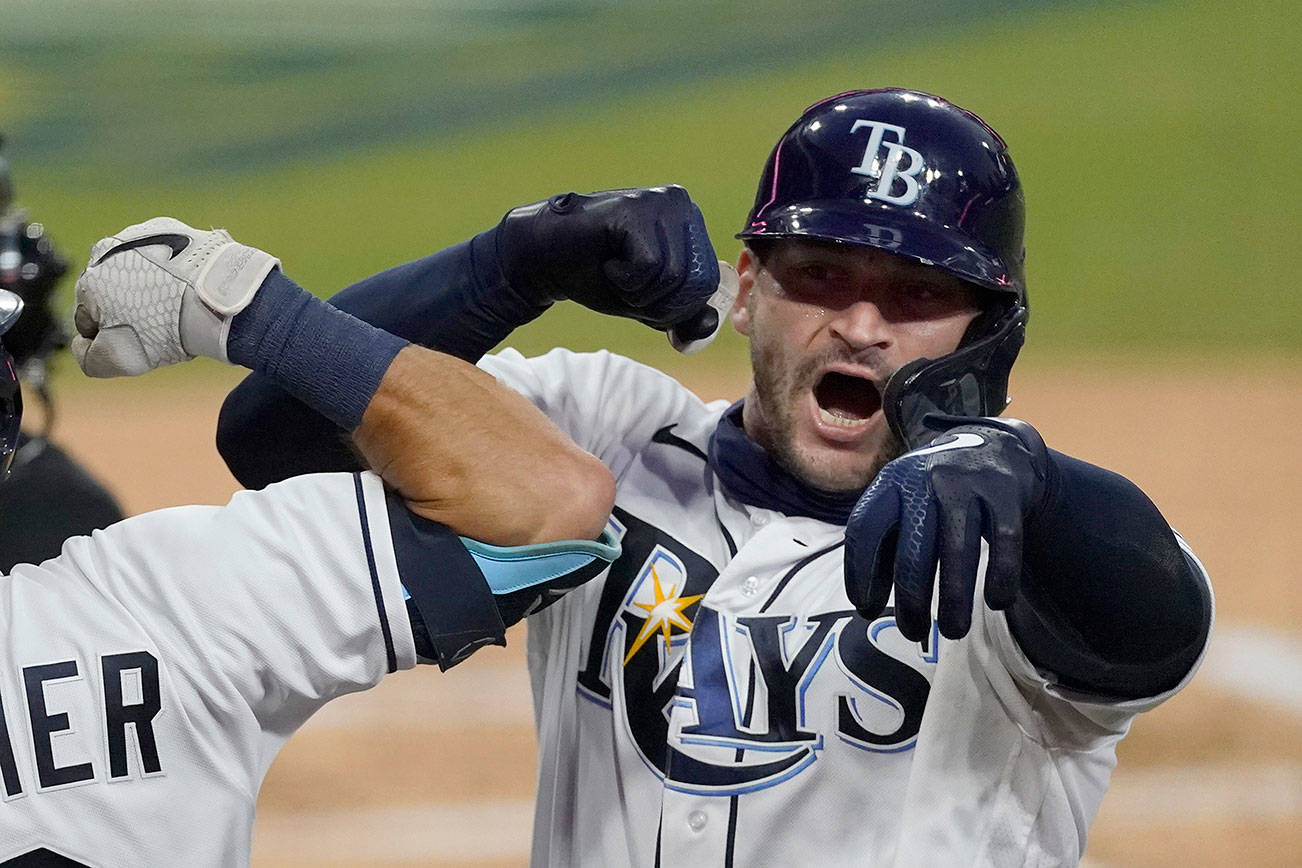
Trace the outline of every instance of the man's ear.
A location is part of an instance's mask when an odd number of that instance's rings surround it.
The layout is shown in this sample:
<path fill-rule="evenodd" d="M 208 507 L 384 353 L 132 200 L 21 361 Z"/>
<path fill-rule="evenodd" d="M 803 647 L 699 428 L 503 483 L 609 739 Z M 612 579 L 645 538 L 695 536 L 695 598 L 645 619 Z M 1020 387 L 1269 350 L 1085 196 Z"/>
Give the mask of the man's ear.
<path fill-rule="evenodd" d="M 730 316 L 731 320 L 736 331 L 744 336 L 750 337 L 752 292 L 760 265 L 758 258 L 749 248 L 743 248 L 737 262 L 738 280 L 738 292 Z"/>

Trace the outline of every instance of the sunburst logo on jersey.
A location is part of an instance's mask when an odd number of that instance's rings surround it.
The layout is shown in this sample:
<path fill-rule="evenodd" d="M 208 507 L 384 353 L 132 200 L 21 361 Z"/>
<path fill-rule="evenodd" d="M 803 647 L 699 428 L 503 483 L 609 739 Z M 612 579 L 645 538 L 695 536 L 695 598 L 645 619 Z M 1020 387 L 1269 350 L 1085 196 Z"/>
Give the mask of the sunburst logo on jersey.
<path fill-rule="evenodd" d="M 691 632 L 692 623 L 685 613 L 686 609 L 701 599 L 703 595 L 680 596 L 686 585 L 686 576 L 679 564 L 663 552 L 658 552 L 650 558 L 646 567 L 652 580 L 653 599 L 646 602 L 631 600 L 631 605 L 646 612 L 643 623 L 624 659 L 625 666 L 641 648 L 654 636 L 658 634 L 663 638 L 666 654 L 670 651 L 673 632 L 676 627 L 682 633 Z M 661 561 L 661 566 L 677 566 L 678 581 L 669 584 L 667 591 L 657 568 L 657 561 Z M 639 590 L 645 586 L 645 582 L 639 582 Z"/>

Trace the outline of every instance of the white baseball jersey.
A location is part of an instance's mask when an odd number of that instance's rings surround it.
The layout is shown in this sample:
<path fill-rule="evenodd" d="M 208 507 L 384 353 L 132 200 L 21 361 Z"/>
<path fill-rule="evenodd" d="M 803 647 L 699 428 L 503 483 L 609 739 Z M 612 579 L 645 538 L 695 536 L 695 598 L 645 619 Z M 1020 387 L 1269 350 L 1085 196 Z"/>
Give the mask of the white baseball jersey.
<path fill-rule="evenodd" d="M 80 864 L 104 866 L 228 866 L 248 863 L 255 799 L 265 772 L 282 744 L 317 708 L 334 697 L 373 686 L 387 673 L 415 665 L 416 654 L 390 536 L 384 489 L 378 477 L 368 473 L 306 475 L 257 492 L 239 492 L 226 507 L 188 506 L 145 514 L 66 543 L 61 556 L 38 566 L 20 565 L 0 581 L 0 606 L 6 623 L 0 645 L 0 861 L 45 849 Z"/>
<path fill-rule="evenodd" d="M 926 647 L 904 640 L 890 610 L 870 624 L 856 613 L 843 590 L 843 526 L 742 505 L 724 494 L 705 460 L 706 446 L 727 402 L 705 404 L 664 374 L 608 353 L 580 355 L 558 350 L 530 361 L 511 351 L 484 360 L 481 366 L 526 395 L 613 471 L 619 485 L 614 522 L 624 551 L 607 573 L 529 620 L 528 647 L 540 748 L 539 789 L 532 859 L 535 866 L 868 865 L 1074 865 L 1115 765 L 1114 748 L 1135 715 L 1166 697 L 1105 704 L 1066 695 L 1035 670 L 1012 639 L 1004 615 L 981 607 L 968 636 L 951 642 L 934 631 Z"/>

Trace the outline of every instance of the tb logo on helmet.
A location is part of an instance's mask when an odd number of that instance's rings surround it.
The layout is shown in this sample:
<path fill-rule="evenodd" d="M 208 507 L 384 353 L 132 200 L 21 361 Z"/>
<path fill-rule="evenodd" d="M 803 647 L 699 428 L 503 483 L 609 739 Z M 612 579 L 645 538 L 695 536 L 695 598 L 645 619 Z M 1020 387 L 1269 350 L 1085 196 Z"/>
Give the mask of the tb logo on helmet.
<path fill-rule="evenodd" d="M 916 176 L 924 167 L 924 161 L 920 151 L 904 146 L 905 128 L 877 121 L 857 119 L 851 127 L 852 134 L 865 127 L 871 130 L 869 139 L 861 164 L 851 168 L 851 172 L 879 180 L 877 187 L 868 189 L 866 196 L 899 205 L 908 205 L 917 200 L 920 191 Z M 898 195 L 892 195 L 891 191 L 897 177 L 904 183 L 904 191 Z M 884 147 L 887 151 L 884 161 L 879 160 L 879 153 Z M 896 137 L 895 141 L 886 140 L 885 135 L 888 131 Z M 907 154 L 908 163 L 901 167 L 900 161 Z"/>

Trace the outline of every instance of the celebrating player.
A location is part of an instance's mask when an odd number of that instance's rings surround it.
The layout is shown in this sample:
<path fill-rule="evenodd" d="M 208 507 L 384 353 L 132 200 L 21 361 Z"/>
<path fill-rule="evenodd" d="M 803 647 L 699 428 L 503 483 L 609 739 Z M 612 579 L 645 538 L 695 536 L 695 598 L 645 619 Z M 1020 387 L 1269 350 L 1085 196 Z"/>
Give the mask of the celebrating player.
<path fill-rule="evenodd" d="M 505 627 L 599 572 L 619 551 L 605 526 L 614 492 L 610 474 L 527 402 L 465 362 L 407 344 L 317 301 L 279 272 L 276 260 L 217 231 L 201 231 L 162 217 L 98 242 L 77 287 L 75 356 L 95 377 L 134 374 L 202 353 L 267 371 L 349 432 L 375 473 L 307 475 L 259 492 L 240 493 L 225 507 L 190 506 L 145 514 L 68 542 L 59 557 L 0 576 L 0 600 L 6 623 L 0 654 L 0 861 L 5 864 L 236 865 L 248 862 L 255 798 L 265 772 L 283 742 L 326 700 L 375 685 L 384 675 L 425 661 L 451 667 L 484 643 L 502 643 Z M 6 353 L 0 373 L 0 476 L 14 452 L 22 402 Z M 22 300 L 0 289 L 0 335 L 17 319 Z"/>
<path fill-rule="evenodd" d="M 1203 568 L 1141 490 L 1117 475 L 1048 449 L 1029 423 L 999 417 L 1027 318 L 1021 185 L 1003 139 L 975 115 L 927 93 L 889 89 L 843 93 L 811 106 L 782 136 L 768 160 L 745 228 L 733 325 L 750 340 L 754 381 L 743 402 L 704 404 L 663 374 L 612 354 L 577 355 L 560 350 L 530 360 L 508 350 L 479 364 L 528 397 L 615 473 L 623 554 L 601 578 L 530 619 L 529 641 L 541 756 L 533 848 L 534 865 L 772 864 L 1006 865 L 1075 863 L 1108 783 L 1117 744 L 1135 717 L 1185 685 L 1206 648 L 1213 612 Z M 336 296 L 336 305 L 409 339 L 472 359 L 560 297 L 667 329 L 701 312 L 682 274 L 697 252 L 694 207 L 680 189 L 566 195 L 516 210 L 472 241 L 368 279 Z M 228 398 L 220 428 L 223 453 L 241 481 L 258 486 L 289 472 L 348 465 L 348 457 L 328 448 L 333 428 L 254 375 Z"/>

